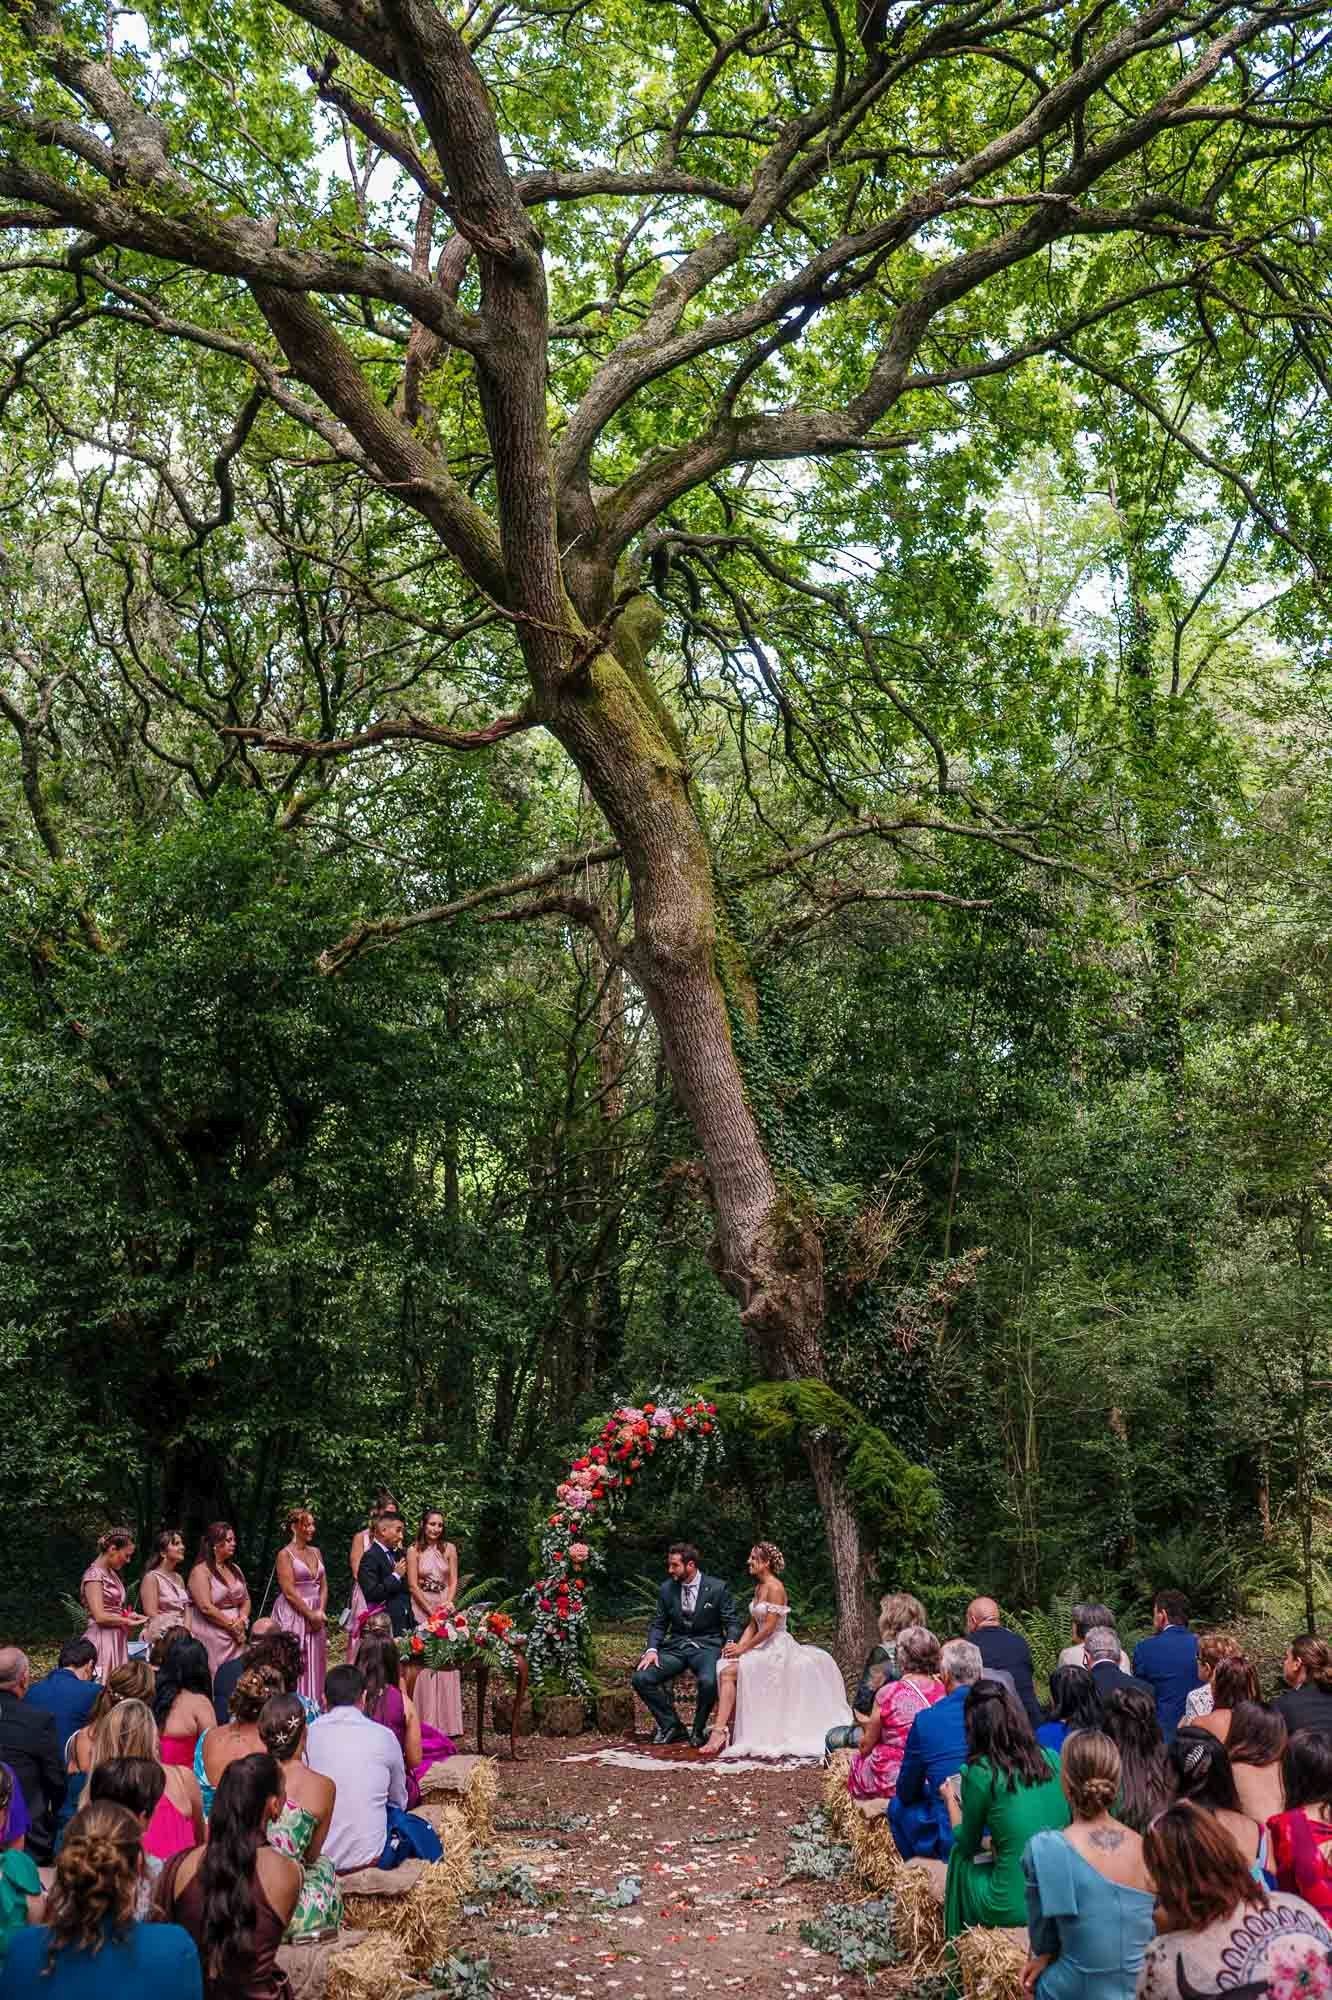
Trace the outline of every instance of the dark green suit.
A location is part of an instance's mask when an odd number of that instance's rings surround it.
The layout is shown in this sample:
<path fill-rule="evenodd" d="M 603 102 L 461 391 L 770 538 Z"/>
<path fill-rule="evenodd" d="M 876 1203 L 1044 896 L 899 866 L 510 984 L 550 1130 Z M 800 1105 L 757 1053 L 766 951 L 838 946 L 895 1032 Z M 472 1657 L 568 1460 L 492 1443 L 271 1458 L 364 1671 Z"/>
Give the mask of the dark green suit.
<path fill-rule="evenodd" d="M 684 1583 L 669 1577 L 661 1588 L 656 1614 L 647 1639 L 647 1649 L 658 1652 L 658 1665 L 635 1671 L 632 1685 L 666 1735 L 681 1727 L 669 1685 L 685 1670 L 694 1673 L 698 1688 L 693 1739 L 700 1742 L 717 1696 L 717 1667 L 723 1644 L 738 1637 L 742 1627 L 729 1586 L 723 1580 L 697 1572 L 697 1594 L 692 1613 L 684 1611 Z"/>

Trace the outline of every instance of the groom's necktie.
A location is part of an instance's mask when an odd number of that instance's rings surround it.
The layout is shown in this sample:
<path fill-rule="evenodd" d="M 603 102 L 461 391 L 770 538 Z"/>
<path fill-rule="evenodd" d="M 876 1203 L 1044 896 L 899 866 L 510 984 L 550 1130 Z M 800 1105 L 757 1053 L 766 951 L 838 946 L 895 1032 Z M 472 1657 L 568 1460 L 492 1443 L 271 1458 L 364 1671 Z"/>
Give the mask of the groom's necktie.
<path fill-rule="evenodd" d="M 693 1581 L 682 1584 L 682 1610 L 685 1617 L 692 1621 L 696 1607 L 700 1583 L 700 1579 L 696 1577 Z"/>

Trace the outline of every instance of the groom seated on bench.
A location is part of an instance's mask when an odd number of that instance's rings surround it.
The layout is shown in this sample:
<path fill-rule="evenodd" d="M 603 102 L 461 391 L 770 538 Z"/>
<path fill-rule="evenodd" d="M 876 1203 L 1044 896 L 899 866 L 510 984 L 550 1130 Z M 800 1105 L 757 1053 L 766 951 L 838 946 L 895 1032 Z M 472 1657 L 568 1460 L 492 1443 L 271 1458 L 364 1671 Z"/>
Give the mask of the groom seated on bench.
<path fill-rule="evenodd" d="M 723 1644 L 738 1639 L 743 1625 L 726 1582 L 700 1572 L 698 1551 L 691 1543 L 679 1542 L 670 1546 L 667 1558 L 667 1581 L 663 1584 L 645 1649 L 631 1683 L 658 1725 L 653 1740 L 658 1745 L 689 1741 L 697 1748 L 706 1740 L 708 1718 L 717 1700 L 717 1669 Z M 697 1691 L 693 1728 L 688 1738 L 676 1710 L 670 1684 L 686 1670 L 695 1676 Z"/>

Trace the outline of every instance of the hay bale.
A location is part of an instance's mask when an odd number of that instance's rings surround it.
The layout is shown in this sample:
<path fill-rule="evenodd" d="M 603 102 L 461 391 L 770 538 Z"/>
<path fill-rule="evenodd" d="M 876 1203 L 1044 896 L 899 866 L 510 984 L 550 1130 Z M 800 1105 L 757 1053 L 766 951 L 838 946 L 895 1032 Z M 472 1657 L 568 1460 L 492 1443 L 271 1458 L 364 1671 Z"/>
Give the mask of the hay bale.
<path fill-rule="evenodd" d="M 1030 1952 L 1026 1928 L 1004 1929 L 972 1927 L 963 1932 L 954 1942 L 965 2000 L 1022 2000 L 1022 1974 Z"/>
<path fill-rule="evenodd" d="M 881 1814 L 868 1818 L 854 1810 L 850 1816 L 847 1838 L 851 1847 L 853 1871 L 859 1881 L 879 1894 L 895 1893 L 898 1880 L 905 1865 L 896 1846 L 886 1816 Z"/>
<path fill-rule="evenodd" d="M 326 2000 L 333 1959 L 354 1950 L 364 1942 L 364 1933 L 342 1929 L 335 1937 L 313 1943 L 283 1944 L 276 1955 L 279 1968 L 286 1972 L 290 1984 L 292 2000 Z"/>
<path fill-rule="evenodd" d="M 351 1950 L 338 1954 L 330 1963 L 325 2000 L 403 2000 L 403 1996 L 419 1991 L 419 1982 L 402 1942 L 388 1933 L 381 1933 L 364 1941 Z"/>
<path fill-rule="evenodd" d="M 847 1778 L 853 1755 L 849 1749 L 833 1753 L 829 1760 L 823 1791 L 823 1805 L 830 1829 L 837 1839 L 847 1839 L 852 1805 L 847 1786 Z"/>
<path fill-rule="evenodd" d="M 944 1913 L 934 1874 L 926 1862 L 899 1863 L 893 1887 L 893 1911 L 892 1924 L 894 1941 L 908 1964 L 912 1977 L 917 1980 L 934 1976 L 940 1969 L 945 1954 Z"/>
<path fill-rule="evenodd" d="M 426 1869 L 427 1864 L 418 1860 L 408 1860 L 392 1871 L 369 1868 L 354 1871 L 339 1878 L 343 1899 L 344 1923 L 347 1927 L 366 1932 L 376 1933 L 392 1929 L 395 1921 L 394 1913 L 401 1902 L 405 1901 Z"/>
<path fill-rule="evenodd" d="M 493 1758 L 464 1755 L 456 1755 L 430 1767 L 421 1782 L 422 1800 L 460 1799 L 474 1839 L 478 1845 L 487 1844 L 493 1836 L 495 1807 L 499 1792 L 497 1765 Z M 427 1810 L 427 1815 L 435 1824 L 435 1814 Z"/>

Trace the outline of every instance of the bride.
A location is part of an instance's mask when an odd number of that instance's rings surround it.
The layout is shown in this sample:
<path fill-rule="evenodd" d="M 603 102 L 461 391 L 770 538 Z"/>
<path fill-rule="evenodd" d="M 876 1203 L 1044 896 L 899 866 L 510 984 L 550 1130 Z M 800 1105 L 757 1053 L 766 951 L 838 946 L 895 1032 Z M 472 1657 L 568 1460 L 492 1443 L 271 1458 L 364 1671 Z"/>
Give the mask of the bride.
<path fill-rule="evenodd" d="M 786 1565 L 781 1550 L 765 1541 L 752 1548 L 747 1567 L 756 1584 L 748 1625 L 740 1639 L 724 1646 L 718 1669 L 719 1704 L 702 1757 L 740 1756 L 823 1758 L 827 1730 L 852 1721 L 841 1672 L 830 1655 L 814 1647 L 798 1644 L 787 1631 L 789 1609 L 786 1590 L 778 1577 Z"/>

